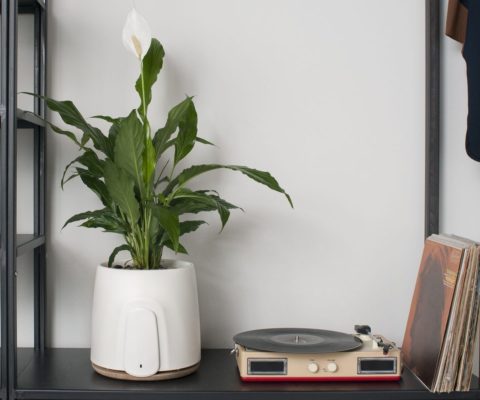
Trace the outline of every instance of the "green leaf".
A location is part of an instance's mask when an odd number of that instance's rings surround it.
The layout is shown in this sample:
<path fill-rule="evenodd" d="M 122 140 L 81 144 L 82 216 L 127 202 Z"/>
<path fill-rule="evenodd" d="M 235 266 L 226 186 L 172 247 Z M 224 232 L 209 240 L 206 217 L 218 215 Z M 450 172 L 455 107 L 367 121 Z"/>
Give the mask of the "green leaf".
<path fill-rule="evenodd" d="M 195 231 L 201 226 L 207 222 L 200 220 L 187 220 L 189 221 L 184 221 L 180 222 L 180 236 L 185 235 L 183 234 L 189 233 Z"/>
<path fill-rule="evenodd" d="M 269 172 L 261 171 L 243 166 L 230 165 L 210 164 L 205 164 L 203 165 L 195 165 L 182 171 L 178 176 L 171 181 L 164 191 L 165 196 L 166 195 L 170 194 L 173 189 L 178 186 L 182 186 L 187 182 L 197 176 L 206 172 L 218 169 L 227 169 L 241 172 L 255 181 L 264 185 L 273 190 L 281 193 L 285 195 L 291 206 L 293 209 L 293 204 L 289 195 L 281 188 L 276 180 Z"/>
<path fill-rule="evenodd" d="M 108 190 L 104 182 L 98 178 L 90 174 L 89 171 L 81 168 L 76 168 L 78 175 L 81 179 L 84 184 L 96 194 L 105 206 L 110 207 L 112 204 L 112 200 Z"/>
<path fill-rule="evenodd" d="M 156 167 L 156 152 L 151 138 L 147 135 L 145 143 L 145 149 L 143 159 L 144 183 L 146 187 L 150 187 L 150 185 L 153 181 Z"/>
<path fill-rule="evenodd" d="M 49 126 L 57 133 L 61 134 L 68 137 L 69 138 L 79 146 L 81 147 L 82 146 L 73 132 L 67 131 L 64 130 L 53 124 L 47 120 L 29 111 L 25 111 L 26 113 L 31 114 L 37 118 L 39 118 Z M 34 93 L 25 92 L 21 92 L 19 93 L 31 95 L 36 97 L 45 98 Z"/>
<path fill-rule="evenodd" d="M 97 155 L 94 151 L 90 149 L 86 149 L 83 154 L 79 157 L 77 159 L 78 162 L 87 168 L 91 175 L 95 176 L 99 178 L 103 178 L 104 174 L 104 170 L 105 162 L 99 159 Z"/>
<path fill-rule="evenodd" d="M 176 139 L 176 138 L 168 140 L 165 144 L 164 143 L 160 150 L 162 152 L 159 154 L 163 153 L 172 146 L 175 145 Z M 209 145 L 215 146 L 214 144 L 204 139 L 202 139 L 197 136 L 195 140 L 198 142 Z"/>
<path fill-rule="evenodd" d="M 177 251 L 179 246 L 180 226 L 178 215 L 169 209 L 158 205 L 153 207 L 153 214 L 157 219 L 160 225 L 165 231 L 172 244 L 175 251 Z"/>
<path fill-rule="evenodd" d="M 84 133 L 84 137 L 92 140 L 94 147 L 109 157 L 112 157 L 112 149 L 109 145 L 108 140 L 99 129 L 89 125 L 76 107 L 71 101 L 59 101 L 46 97 L 41 97 L 44 98 L 49 109 L 58 113 L 64 122 L 79 129 Z M 87 139 L 82 140 L 82 145 L 86 143 Z"/>
<path fill-rule="evenodd" d="M 163 146 L 162 149 L 162 153 L 172 146 L 175 145 L 176 139 L 176 138 L 168 140 Z M 204 139 L 200 138 L 197 136 L 195 140 L 197 142 L 204 144 L 215 146 L 214 144 Z"/>
<path fill-rule="evenodd" d="M 185 111 L 181 119 L 179 119 L 178 128 L 179 129 L 178 134 L 175 140 L 175 145 L 174 166 L 189 153 L 193 148 L 196 140 L 197 130 L 197 115 L 193 101 L 190 101 L 188 107 Z"/>
<path fill-rule="evenodd" d="M 119 127 L 115 142 L 114 153 L 115 164 L 126 172 L 135 182 L 142 196 L 144 195 L 144 189 L 142 173 L 142 160 L 145 142 L 143 132 L 143 126 L 138 118 L 135 110 L 134 109 Z"/>
<path fill-rule="evenodd" d="M 169 177 L 167 176 L 162 176 L 164 177 L 159 177 L 155 183 L 154 186 L 155 189 L 161 184 L 165 182 L 168 182 L 169 181 Z"/>
<path fill-rule="evenodd" d="M 111 150 L 115 148 L 115 142 L 118 131 L 121 124 L 125 118 L 121 117 L 114 117 L 103 115 L 96 115 L 91 117 L 91 118 L 100 119 L 105 121 L 111 123 L 108 136 L 108 146 Z"/>
<path fill-rule="evenodd" d="M 140 107 L 138 109 L 139 113 L 145 118 L 147 114 L 148 105 L 150 104 L 152 96 L 151 88 L 156 81 L 163 64 L 164 50 L 158 39 L 153 38 L 149 49 L 142 61 L 142 73 L 138 79 L 135 86 L 136 90 L 139 94 L 141 101 Z"/>
<path fill-rule="evenodd" d="M 75 222 L 84 220 L 93 217 L 101 215 L 105 212 L 106 209 L 100 209 L 102 210 L 89 211 L 83 212 L 75 215 L 69 218 L 65 223 L 62 228 L 62 229 L 66 227 L 69 224 Z"/>
<path fill-rule="evenodd" d="M 187 250 L 186 249 L 183 245 L 179 243 L 177 248 L 176 251 L 171 241 L 169 240 L 167 240 L 163 242 L 162 245 L 176 252 L 176 253 L 187 254 L 188 254 Z"/>
<path fill-rule="evenodd" d="M 229 208 L 236 208 L 236 207 L 224 201 L 215 195 L 211 195 L 205 192 L 195 192 L 188 189 L 181 189 L 176 192 L 171 204 L 172 208 L 180 214 L 182 213 L 177 211 L 176 205 L 180 199 L 187 199 L 189 200 L 188 204 L 195 210 L 200 211 L 206 211 L 217 210 L 222 224 L 222 231 L 229 218 L 230 214 Z M 184 209 L 179 211 L 185 211 L 185 207 Z"/>
<path fill-rule="evenodd" d="M 116 139 L 120 130 L 121 125 L 122 125 L 125 120 L 125 118 L 118 118 L 117 121 L 112 124 L 109 130 L 108 140 L 109 140 L 110 145 L 114 150 L 116 143 Z"/>
<path fill-rule="evenodd" d="M 69 125 L 75 126 L 83 131 L 84 124 L 81 123 L 82 128 L 76 124 L 81 120 L 92 129 L 96 129 L 87 124 L 75 106 L 71 101 L 67 101 L 59 102 L 44 96 L 41 96 L 35 93 L 21 92 L 21 93 L 36 97 L 43 99 L 51 110 L 59 113 L 63 121 Z M 39 118 L 46 123 L 56 133 L 66 136 L 78 146 L 83 148 L 90 137 L 85 131 L 81 141 L 79 142 L 76 135 L 72 132 L 62 129 L 43 118 Z"/>
<path fill-rule="evenodd" d="M 229 202 L 219 197 L 218 193 L 216 191 L 210 190 L 199 190 L 201 191 L 197 191 L 197 193 L 203 193 L 207 194 L 228 209 L 238 209 L 242 211 L 244 211 L 244 209 Z"/>
<path fill-rule="evenodd" d="M 50 127 L 53 131 L 57 133 L 65 136 L 72 140 L 72 141 L 80 147 L 82 148 L 83 147 L 85 143 L 80 143 L 77 138 L 75 134 L 69 131 L 64 130 L 51 123 L 47 121 L 45 121 Z"/>
<path fill-rule="evenodd" d="M 106 232 L 115 233 L 125 235 L 130 232 L 129 227 L 114 214 L 109 211 L 99 216 L 92 217 L 87 220 L 81 224 L 82 227 L 93 228 L 102 228 Z"/>
<path fill-rule="evenodd" d="M 270 173 L 266 171 L 262 171 L 242 166 L 228 166 L 227 168 L 235 171 L 239 171 L 253 180 L 264 185 L 273 190 L 281 193 L 285 195 L 291 207 L 293 208 L 293 203 L 290 196 L 286 193 L 284 189 L 280 187 L 279 183 L 276 180 Z"/>
<path fill-rule="evenodd" d="M 191 107 L 192 99 L 191 97 L 187 97 L 187 98 L 178 104 L 169 111 L 165 127 L 162 128 L 157 131 L 154 136 L 153 143 L 156 149 L 157 159 L 161 156 L 165 150 L 175 143 L 175 141 L 170 139 L 173 133 L 177 130 L 181 120 L 185 119 L 185 115 Z"/>
<path fill-rule="evenodd" d="M 61 182 L 61 187 L 62 191 L 64 188 L 64 184 L 75 177 L 79 175 L 77 174 L 75 174 L 71 175 L 66 181 L 65 178 L 66 174 L 72 165 L 76 163 L 81 156 L 79 156 L 66 165 L 66 166 L 62 175 Z"/>
<path fill-rule="evenodd" d="M 196 141 L 203 144 L 215 146 L 213 143 L 208 141 L 208 140 L 201 138 L 197 136 L 196 139 Z"/>
<path fill-rule="evenodd" d="M 159 222 L 157 218 L 152 218 L 150 221 L 149 227 L 149 231 L 148 233 L 152 239 L 151 242 L 155 245 L 157 245 L 159 240 L 162 233 L 162 230 L 160 226 Z"/>
<path fill-rule="evenodd" d="M 73 216 L 66 221 L 62 229 L 69 224 L 78 221 L 87 220 L 79 226 L 85 227 L 92 228 L 103 228 L 105 231 L 110 232 L 122 234 L 126 234 L 128 230 L 124 223 L 115 216 L 108 208 L 98 210 L 82 212 Z"/>
<path fill-rule="evenodd" d="M 63 190 L 64 185 L 75 178 L 79 176 L 79 174 L 77 173 L 72 173 L 68 178 L 61 182 L 61 186 Z"/>
<path fill-rule="evenodd" d="M 171 201 L 170 205 L 175 212 L 179 215 L 182 215 L 188 213 L 194 213 L 214 211 L 217 210 L 217 202 L 221 204 L 221 205 L 229 210 L 234 209 L 239 209 L 243 211 L 243 209 L 221 198 L 217 194 L 213 194 L 212 195 L 213 191 L 198 191 L 194 193 L 208 193 L 210 197 L 214 198 L 216 202 L 206 201 L 202 198 L 200 201 L 194 197 L 193 198 L 185 197 L 176 197 Z"/>
<path fill-rule="evenodd" d="M 100 115 L 96 115 L 91 117 L 91 118 L 100 119 L 110 123 L 113 124 L 123 118 L 115 118 L 110 116 Z"/>
<path fill-rule="evenodd" d="M 64 170 L 61 181 L 61 188 L 63 189 L 65 183 L 69 181 L 73 177 L 78 175 L 71 175 L 66 181 L 65 178 L 66 174 L 69 169 L 73 164 L 77 163 L 81 164 L 87 168 L 90 175 L 100 178 L 103 178 L 104 161 L 99 159 L 95 152 L 89 148 L 85 149 L 83 154 L 76 158 L 67 165 Z"/>
<path fill-rule="evenodd" d="M 120 169 L 111 161 L 107 161 L 105 165 L 105 184 L 113 201 L 119 208 L 124 215 L 128 218 L 130 227 L 136 225 L 140 215 L 139 205 L 135 197 L 134 190 L 134 183 L 127 173 Z"/>
<path fill-rule="evenodd" d="M 108 262 L 108 267 L 111 268 L 117 254 L 122 251 L 130 251 L 130 247 L 128 245 L 124 244 L 119 246 L 114 249 L 109 257 Z"/>

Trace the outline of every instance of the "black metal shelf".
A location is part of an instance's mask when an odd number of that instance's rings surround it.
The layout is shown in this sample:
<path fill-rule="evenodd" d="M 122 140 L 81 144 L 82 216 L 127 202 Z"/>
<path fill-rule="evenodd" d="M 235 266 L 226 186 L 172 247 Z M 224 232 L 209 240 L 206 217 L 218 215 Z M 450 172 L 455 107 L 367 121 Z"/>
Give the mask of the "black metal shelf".
<path fill-rule="evenodd" d="M 16 131 L 13 127 L 34 129 L 35 169 L 35 232 L 45 232 L 45 123 L 38 115 L 17 109 L 17 12 L 34 14 L 35 47 L 34 52 L 35 92 L 44 95 L 46 72 L 46 36 L 47 0 L 0 0 L 2 27 L 1 43 L 2 67 L 1 97 L 5 104 L 0 106 L 1 129 L 0 170 L 1 180 L 4 184 L 0 191 L 0 241 L 1 347 L 1 400 L 29 399 L 34 400 L 75 399 L 130 400 L 155 399 L 170 400 L 194 399 L 203 400 L 235 399 L 260 400 L 351 400 L 401 400 L 467 400 L 480 399 L 480 391 L 476 377 L 470 392 L 435 395 L 426 390 L 409 370 L 405 370 L 400 382 L 332 383 L 243 383 L 239 378 L 234 359 L 227 350 L 203 350 L 200 369 L 194 374 L 177 380 L 141 383 L 112 380 L 94 373 L 89 360 L 89 349 L 45 349 L 45 308 L 46 297 L 45 236 L 16 235 Z M 30 252 L 34 252 L 34 331 L 35 349 L 17 349 L 16 282 L 16 256 Z M 433 161 L 426 166 L 427 175 L 432 178 L 427 183 L 426 228 L 429 232 L 438 228 L 438 165 Z M 430 106 L 427 124 L 427 161 L 438 156 L 438 144 L 438 93 L 430 90 L 426 103 Z M 427 7 L 427 52 L 435 53 L 439 50 L 438 22 L 439 1 L 425 0 Z M 430 56 L 427 63 L 427 79 L 430 85 L 436 85 L 438 80 L 439 58 Z M 41 99 L 34 99 L 34 111 L 42 116 L 45 108 Z"/>
<path fill-rule="evenodd" d="M 473 379 L 472 390 L 468 392 L 459 392 L 438 395 L 429 392 L 407 368 L 404 372 L 400 382 L 327 382 L 269 383 L 245 383 L 240 380 L 234 358 L 227 349 L 203 350 L 200 370 L 189 376 L 175 380 L 155 382 L 137 382 L 119 381 L 104 377 L 93 371 L 89 359 L 90 349 L 47 349 L 43 352 L 30 349 L 18 349 L 18 375 L 17 398 L 28 399 L 100 399 L 111 400 L 134 399 L 138 400 L 160 398 L 164 400 L 208 400 L 222 399 L 235 400 L 295 400 L 299 399 L 320 400 L 362 399 L 375 400 L 432 400 L 436 399 L 449 400 L 471 400 L 480 398 L 477 378 Z"/>
<path fill-rule="evenodd" d="M 42 7 L 43 8 L 45 8 L 45 4 L 43 0 L 18 0 L 18 6 L 21 7 L 34 6 L 38 5 Z"/>
<path fill-rule="evenodd" d="M 17 249 L 16 251 L 17 257 L 31 251 L 45 244 L 45 235 L 23 234 L 17 234 L 16 240 L 17 244 Z"/>
<path fill-rule="evenodd" d="M 0 116 L 1 120 L 0 127 L 0 264 L 0 339 L 1 344 L 0 361 L 0 390 L 1 400 L 16 400 L 16 389 L 17 361 L 16 355 L 17 341 L 17 257 L 30 251 L 33 256 L 31 262 L 33 269 L 33 333 L 35 349 L 44 349 L 45 337 L 46 281 L 45 216 L 46 138 L 46 124 L 39 115 L 44 115 L 45 105 L 41 98 L 33 98 L 33 112 L 18 109 L 17 104 L 18 85 L 18 14 L 27 13 L 32 15 L 33 41 L 32 56 L 33 92 L 42 96 L 46 94 L 46 75 L 47 45 L 46 36 L 48 0 L 0 0 L 1 40 Z M 17 170 L 18 166 L 17 149 L 18 128 L 33 129 L 32 155 L 33 159 L 33 200 L 32 231 L 39 234 L 17 235 Z"/>
<path fill-rule="evenodd" d="M 40 127 L 44 128 L 46 125 L 45 121 L 39 116 L 32 112 L 19 109 L 17 109 L 17 128 L 24 129 L 38 128 Z"/>
<path fill-rule="evenodd" d="M 45 2 L 42 0 L 18 0 L 18 12 L 21 14 L 30 14 L 34 13 L 36 8 L 41 7 L 39 8 L 45 9 Z"/>

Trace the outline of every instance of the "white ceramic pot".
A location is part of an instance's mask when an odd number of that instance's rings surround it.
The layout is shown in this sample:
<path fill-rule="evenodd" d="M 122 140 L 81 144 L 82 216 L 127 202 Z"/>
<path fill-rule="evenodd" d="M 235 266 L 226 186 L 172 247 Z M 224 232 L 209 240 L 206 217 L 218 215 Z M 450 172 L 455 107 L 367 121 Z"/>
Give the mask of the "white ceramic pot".
<path fill-rule="evenodd" d="M 165 260 L 161 263 L 169 268 L 152 270 L 114 269 L 102 265 L 97 267 L 94 292 L 92 316 L 91 361 L 97 372 L 115 378 L 148 380 L 173 378 L 183 376 L 196 370 L 200 361 L 201 347 L 198 298 L 194 266 L 190 262 L 171 260 Z"/>

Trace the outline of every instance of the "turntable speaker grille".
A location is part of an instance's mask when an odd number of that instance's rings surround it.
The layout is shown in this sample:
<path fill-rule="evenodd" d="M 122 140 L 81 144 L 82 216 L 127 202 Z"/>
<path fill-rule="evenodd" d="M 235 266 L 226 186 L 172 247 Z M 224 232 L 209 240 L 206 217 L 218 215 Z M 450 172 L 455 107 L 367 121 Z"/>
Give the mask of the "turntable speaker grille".
<path fill-rule="evenodd" d="M 286 358 L 274 359 L 261 359 L 250 358 L 248 361 L 248 375 L 287 375 L 288 362 Z"/>

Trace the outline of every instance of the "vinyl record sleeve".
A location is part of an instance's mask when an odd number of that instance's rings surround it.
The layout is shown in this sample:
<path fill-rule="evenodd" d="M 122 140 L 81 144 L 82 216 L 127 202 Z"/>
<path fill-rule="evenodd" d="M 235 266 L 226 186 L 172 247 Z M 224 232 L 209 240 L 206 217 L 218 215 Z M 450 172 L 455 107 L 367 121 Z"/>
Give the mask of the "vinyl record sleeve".
<path fill-rule="evenodd" d="M 463 259 L 464 247 L 458 243 L 447 243 L 428 238 L 425 243 L 404 337 L 402 351 L 404 362 L 421 380 L 429 389 L 433 389 L 434 380 L 441 352 L 453 299 L 455 288 Z"/>

